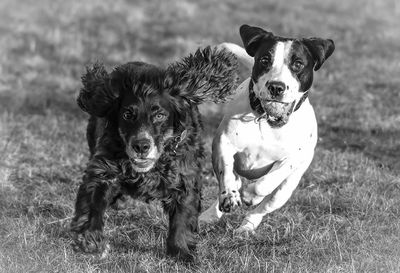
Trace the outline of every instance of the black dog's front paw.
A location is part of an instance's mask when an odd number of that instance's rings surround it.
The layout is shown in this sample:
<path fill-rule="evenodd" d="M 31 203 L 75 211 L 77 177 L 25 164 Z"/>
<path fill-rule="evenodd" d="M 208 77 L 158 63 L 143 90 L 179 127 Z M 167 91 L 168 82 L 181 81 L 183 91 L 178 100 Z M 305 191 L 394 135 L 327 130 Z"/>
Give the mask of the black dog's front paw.
<path fill-rule="evenodd" d="M 185 262 L 192 263 L 195 261 L 196 243 L 192 240 L 190 240 L 186 241 L 183 237 L 179 236 L 177 236 L 181 238 L 175 238 L 175 240 L 169 239 L 167 239 L 167 254 L 171 256 L 175 257 Z"/>
<path fill-rule="evenodd" d="M 194 253 L 196 249 L 196 245 L 192 245 L 185 247 L 180 246 L 172 244 L 168 244 L 167 249 L 167 254 L 171 256 L 175 257 L 185 262 L 189 263 L 193 263 L 195 259 L 195 255 Z"/>
<path fill-rule="evenodd" d="M 75 251 L 81 251 L 86 253 L 95 254 L 100 253 L 103 255 L 107 252 L 109 247 L 108 246 L 101 231 L 89 231 L 87 230 L 82 233 L 74 233 L 73 238 L 74 241 L 72 246 Z"/>

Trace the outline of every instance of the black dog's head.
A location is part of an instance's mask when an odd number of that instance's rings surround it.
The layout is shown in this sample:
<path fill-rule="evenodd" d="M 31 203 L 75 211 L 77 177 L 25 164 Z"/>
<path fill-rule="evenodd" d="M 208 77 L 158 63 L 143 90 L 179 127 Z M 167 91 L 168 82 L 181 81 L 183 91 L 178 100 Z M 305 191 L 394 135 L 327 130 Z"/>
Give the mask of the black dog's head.
<path fill-rule="evenodd" d="M 108 74 L 103 65 L 97 64 L 88 68 L 86 73 L 82 78 L 83 86 L 78 98 L 78 104 L 85 111 L 94 116 L 101 117 L 114 117 L 118 130 L 118 134 L 125 146 L 125 151 L 130 160 L 136 172 L 147 172 L 152 168 L 163 153 L 166 143 L 171 140 L 184 137 L 186 127 L 190 121 L 189 114 L 196 105 L 206 101 L 222 102 L 233 91 L 236 80 L 237 63 L 235 58 L 232 54 L 207 47 L 185 58 L 180 62 L 171 65 L 166 69 L 139 62 L 128 63 L 118 67 Z"/>
<path fill-rule="evenodd" d="M 260 28 L 246 25 L 240 26 L 240 34 L 247 53 L 254 58 L 254 65 L 252 73 L 252 79 L 254 83 L 254 90 L 255 94 L 260 100 L 265 111 L 271 116 L 275 118 L 279 118 L 283 116 L 289 116 L 293 110 L 295 103 L 301 99 L 305 91 L 309 90 L 312 84 L 313 78 L 313 70 L 316 72 L 333 52 L 335 47 L 333 41 L 329 39 L 313 38 L 296 39 L 292 38 L 285 38 L 277 36 Z"/>

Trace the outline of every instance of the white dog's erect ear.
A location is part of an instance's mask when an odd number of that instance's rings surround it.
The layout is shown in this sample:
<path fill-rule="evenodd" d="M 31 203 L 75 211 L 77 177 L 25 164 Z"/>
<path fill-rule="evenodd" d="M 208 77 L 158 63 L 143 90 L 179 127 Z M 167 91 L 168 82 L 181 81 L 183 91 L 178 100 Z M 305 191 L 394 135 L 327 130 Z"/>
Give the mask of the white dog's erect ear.
<path fill-rule="evenodd" d="M 217 103 L 226 101 L 235 89 L 237 84 L 238 79 L 237 72 L 238 66 L 236 58 L 233 54 L 225 50 L 218 50 L 209 46 L 203 49 L 199 49 L 194 53 L 184 58 L 179 62 L 170 65 L 167 69 L 167 79 L 164 84 L 166 88 L 171 88 L 171 96 L 180 97 L 191 103 L 199 104 L 205 101 L 211 101 Z"/>
<path fill-rule="evenodd" d="M 329 39 L 313 38 L 309 38 L 307 39 L 303 39 L 302 41 L 306 46 L 310 52 L 315 62 L 314 71 L 315 71 L 319 70 L 322 65 L 329 57 L 334 52 L 335 46 L 333 41 Z"/>
<path fill-rule="evenodd" d="M 86 67 L 86 73 L 82 76 L 82 80 L 83 86 L 81 89 L 77 99 L 77 103 L 82 110 L 92 115 L 99 117 L 103 117 L 107 115 L 110 109 L 118 96 L 115 92 L 111 86 L 111 79 L 103 64 L 99 63 L 94 64 Z"/>
<path fill-rule="evenodd" d="M 245 48 L 247 53 L 253 58 L 260 44 L 260 42 L 267 38 L 273 37 L 273 34 L 262 29 L 262 28 L 250 26 L 245 24 L 240 27 L 240 28 L 239 32 Z"/>

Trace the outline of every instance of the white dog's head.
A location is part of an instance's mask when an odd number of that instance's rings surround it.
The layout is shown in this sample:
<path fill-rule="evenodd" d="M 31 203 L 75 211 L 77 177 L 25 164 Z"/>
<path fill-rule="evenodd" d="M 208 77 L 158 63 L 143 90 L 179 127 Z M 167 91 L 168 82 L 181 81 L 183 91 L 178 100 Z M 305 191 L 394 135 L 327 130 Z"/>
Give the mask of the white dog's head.
<path fill-rule="evenodd" d="M 244 25 L 240 29 L 240 34 L 242 39 L 247 53 L 254 58 L 251 88 L 255 98 L 259 100 L 262 108 L 267 115 L 267 119 L 271 126 L 280 127 L 287 123 L 290 115 L 294 110 L 298 103 L 301 103 L 312 84 L 313 78 L 313 71 L 317 71 L 325 61 L 333 52 L 335 47 L 332 40 L 318 38 L 298 39 L 278 37 L 260 28 Z"/>

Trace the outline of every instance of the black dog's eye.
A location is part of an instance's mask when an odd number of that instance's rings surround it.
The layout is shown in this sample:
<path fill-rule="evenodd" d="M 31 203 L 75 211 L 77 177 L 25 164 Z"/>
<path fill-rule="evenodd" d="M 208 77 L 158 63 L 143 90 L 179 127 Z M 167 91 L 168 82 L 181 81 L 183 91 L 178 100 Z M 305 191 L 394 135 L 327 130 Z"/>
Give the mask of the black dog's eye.
<path fill-rule="evenodd" d="M 269 66 L 271 62 L 271 57 L 268 55 L 264 56 L 260 59 L 259 63 L 260 61 L 261 65 L 265 66 Z"/>
<path fill-rule="evenodd" d="M 292 64 L 291 67 L 294 72 L 298 72 L 302 70 L 304 67 L 304 66 L 303 62 L 299 60 L 295 60 Z"/>
<path fill-rule="evenodd" d="M 133 118 L 133 114 L 132 112 L 128 110 L 129 111 L 125 111 L 123 114 L 123 119 L 126 120 L 131 120 Z"/>
<path fill-rule="evenodd" d="M 166 117 L 166 115 L 162 113 L 157 113 L 154 118 L 156 122 L 157 121 L 163 121 Z"/>

